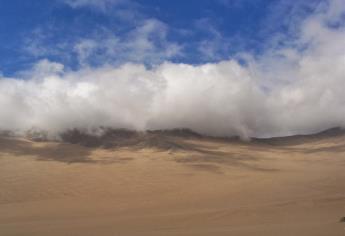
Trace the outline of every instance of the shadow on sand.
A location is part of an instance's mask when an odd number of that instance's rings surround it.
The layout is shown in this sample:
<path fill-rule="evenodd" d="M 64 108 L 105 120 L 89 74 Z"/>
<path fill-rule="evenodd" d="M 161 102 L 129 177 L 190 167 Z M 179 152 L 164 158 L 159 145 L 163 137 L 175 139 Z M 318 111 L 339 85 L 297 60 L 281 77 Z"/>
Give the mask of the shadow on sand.
<path fill-rule="evenodd" d="M 132 160 L 132 158 L 116 156 L 116 151 L 121 148 L 125 148 L 130 149 L 135 152 L 144 148 L 149 148 L 156 152 L 167 151 L 171 153 L 183 151 L 186 155 L 182 156 L 174 155 L 173 160 L 178 163 L 184 164 L 196 170 L 207 171 L 220 174 L 222 167 L 229 167 L 244 168 L 256 171 L 276 171 L 278 169 L 266 168 L 259 165 L 260 158 L 253 156 L 219 150 L 219 145 L 206 145 L 209 143 L 225 145 L 230 142 L 238 142 L 238 140 L 218 139 L 202 137 L 190 132 L 183 131 L 167 132 L 158 131 L 146 133 L 139 133 L 123 130 L 111 131 L 100 137 L 88 135 L 75 130 L 73 130 L 63 136 L 63 142 L 35 142 L 22 139 L 0 137 L 0 152 L 7 153 L 17 156 L 33 156 L 42 161 L 54 161 L 63 162 L 68 164 L 79 163 L 92 163 L 96 164 L 125 163 Z M 96 159 L 92 158 L 92 151 L 96 148 L 101 148 L 111 150 L 114 156 L 101 159 Z M 189 142 L 190 140 L 198 142 Z"/>
<path fill-rule="evenodd" d="M 32 142 L 24 140 L 9 138 L 0 138 L 0 152 L 10 154 L 16 156 L 34 156 L 37 160 L 42 161 L 56 161 L 65 163 L 69 164 L 78 163 L 98 163 L 102 164 L 126 162 L 131 160 L 131 158 L 109 158 L 105 160 L 95 160 L 91 158 L 91 153 L 93 149 L 77 145 L 61 143 L 51 143 L 47 145 L 36 145 Z"/>

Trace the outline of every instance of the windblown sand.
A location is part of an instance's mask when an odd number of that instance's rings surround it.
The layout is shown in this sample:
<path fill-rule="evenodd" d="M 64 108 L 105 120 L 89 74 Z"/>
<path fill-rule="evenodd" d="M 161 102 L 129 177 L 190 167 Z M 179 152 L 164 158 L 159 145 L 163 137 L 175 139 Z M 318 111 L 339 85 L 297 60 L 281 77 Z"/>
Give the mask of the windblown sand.
<path fill-rule="evenodd" d="M 345 235 L 345 223 L 340 222 L 345 215 L 345 136 L 324 138 L 298 143 L 274 144 L 233 142 L 211 139 L 176 138 L 176 142 L 183 143 L 191 148 L 173 150 L 127 147 L 107 149 L 85 147 L 78 145 L 49 142 L 33 142 L 23 139 L 0 138 L 0 235 L 51 235 L 110 235 L 129 236 L 142 235 L 237 235 L 275 235 Z"/>

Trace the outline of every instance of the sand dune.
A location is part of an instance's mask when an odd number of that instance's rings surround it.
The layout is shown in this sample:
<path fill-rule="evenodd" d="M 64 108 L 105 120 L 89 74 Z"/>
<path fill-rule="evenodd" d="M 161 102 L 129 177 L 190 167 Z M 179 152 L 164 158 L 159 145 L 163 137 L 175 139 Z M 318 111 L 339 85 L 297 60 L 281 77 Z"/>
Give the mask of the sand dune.
<path fill-rule="evenodd" d="M 155 132 L 143 135 L 128 133 L 108 135 L 100 141 L 90 138 L 82 139 L 76 134 L 65 137 L 65 142 L 37 142 L 26 139 L 6 137 L 0 138 L 0 235 L 157 235 L 323 235 L 345 235 L 345 225 L 342 220 L 345 215 L 345 135 L 342 131 L 333 130 L 316 135 L 241 142 L 235 139 L 221 139 L 204 137 L 184 132 Z"/>

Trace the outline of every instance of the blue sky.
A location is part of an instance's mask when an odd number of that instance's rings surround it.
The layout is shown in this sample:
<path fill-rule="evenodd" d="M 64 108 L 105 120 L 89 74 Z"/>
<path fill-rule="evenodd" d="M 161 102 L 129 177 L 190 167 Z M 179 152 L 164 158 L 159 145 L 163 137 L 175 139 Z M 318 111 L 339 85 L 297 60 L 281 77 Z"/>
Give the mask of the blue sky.
<path fill-rule="evenodd" d="M 345 127 L 345 0 L 173 0 L 1 0 L 0 8 L 0 130 L 10 130 L 21 133 L 34 129 L 44 130 L 53 136 L 70 129 L 77 128 L 92 132 L 100 127 L 124 128 L 140 130 L 188 128 L 200 133 L 218 136 L 265 137 L 312 133 L 335 127 Z"/>
<path fill-rule="evenodd" d="M 95 67 L 106 64 L 118 65 L 127 62 L 133 62 L 142 63 L 149 66 L 158 64 L 164 61 L 194 64 L 219 61 L 233 57 L 244 52 L 259 56 L 268 48 L 289 42 L 289 37 L 293 37 L 294 31 L 300 20 L 313 13 L 315 6 L 323 2 L 314 0 L 298 0 L 294 1 L 280 0 L 179 0 L 175 1 L 161 0 L 10 0 L 2 0 L 0 4 L 0 71 L 7 76 L 12 76 L 21 71 L 29 68 L 39 60 L 44 59 L 64 64 L 66 68 L 74 70 L 86 65 Z"/>

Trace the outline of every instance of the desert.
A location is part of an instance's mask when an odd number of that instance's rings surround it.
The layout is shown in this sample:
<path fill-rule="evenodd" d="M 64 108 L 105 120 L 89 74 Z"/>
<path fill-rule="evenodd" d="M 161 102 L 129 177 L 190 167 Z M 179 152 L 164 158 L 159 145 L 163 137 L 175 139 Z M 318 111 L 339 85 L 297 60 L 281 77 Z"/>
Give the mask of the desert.
<path fill-rule="evenodd" d="M 135 133 L 115 132 L 106 138 L 108 145 L 102 146 L 104 142 L 91 142 L 85 136 L 75 135 L 69 142 L 35 141 L 23 138 L 5 137 L 0 138 L 0 235 L 209 235 L 343 235 L 345 225 L 340 221 L 345 214 L 345 174 L 343 170 L 345 162 L 345 133 L 337 128 L 320 134 L 268 139 L 254 139 L 249 142 L 236 139 L 213 138 L 200 136 L 192 132 L 161 132 L 141 135 L 139 139 Z"/>
<path fill-rule="evenodd" d="M 345 0 L 164 0 L 0 0 L 0 236 L 340 236 L 345 234 Z"/>

